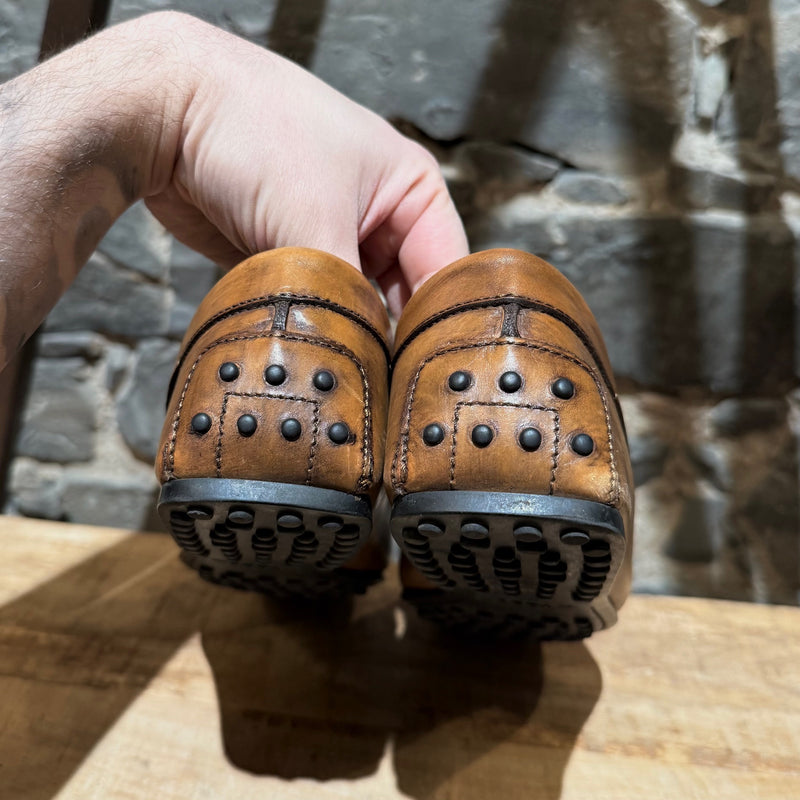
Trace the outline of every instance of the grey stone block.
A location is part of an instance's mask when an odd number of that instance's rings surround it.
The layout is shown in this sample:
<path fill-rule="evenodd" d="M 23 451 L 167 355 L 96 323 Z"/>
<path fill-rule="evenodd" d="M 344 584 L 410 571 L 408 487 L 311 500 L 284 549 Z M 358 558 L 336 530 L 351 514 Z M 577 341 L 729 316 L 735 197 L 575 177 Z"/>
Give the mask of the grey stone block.
<path fill-rule="evenodd" d="M 9 472 L 9 494 L 17 511 L 27 516 L 57 520 L 62 517 L 63 468 L 52 464 L 42 464 L 26 458 L 17 458 L 12 462 Z"/>
<path fill-rule="evenodd" d="M 143 280 L 130 270 L 118 266 L 95 252 L 81 272 L 73 285 L 54 308 L 45 323 L 46 331 L 92 330 L 108 334 L 134 338 L 166 334 L 167 329 L 169 297 L 169 290 Z"/>
<path fill-rule="evenodd" d="M 107 343 L 100 335 L 90 331 L 77 331 L 73 332 L 45 332 L 36 337 L 36 353 L 39 358 L 57 358 L 78 357 L 91 361 L 99 359 L 102 355 Z"/>
<path fill-rule="evenodd" d="M 446 140 L 466 135 L 503 141 L 515 141 L 585 169 L 629 171 L 664 162 L 672 138 L 679 105 L 688 90 L 694 25 L 688 15 L 677 14 L 661 3 L 636 0 L 590 0 L 578 4 L 556 3 L 489 2 L 472 4 L 431 4 L 421 0 L 400 0 L 389 6 L 374 2 L 330 5 L 312 63 L 315 72 L 344 92 L 386 116 L 409 119 L 431 137 Z"/>
<path fill-rule="evenodd" d="M 478 183 L 497 181 L 517 186 L 527 186 L 546 183 L 554 178 L 561 166 L 560 162 L 546 156 L 527 151 L 523 148 L 499 144 L 491 141 L 471 141 L 458 146 L 454 153 L 454 161 L 461 166 Z"/>
<path fill-rule="evenodd" d="M 605 176 L 572 170 L 565 170 L 558 175 L 553 182 L 552 188 L 555 193 L 567 200 L 577 203 L 591 205 L 609 205 L 616 206 L 625 204 L 630 198 L 628 194 L 618 182 Z"/>
<path fill-rule="evenodd" d="M 119 429 L 124 439 L 138 457 L 152 462 L 157 452 L 159 435 L 163 424 L 166 395 L 170 377 L 178 354 L 179 345 L 174 342 L 157 339 L 148 339 L 138 344 L 134 356 L 134 365 L 129 383 L 123 391 L 118 404 L 117 415 Z"/>
<path fill-rule="evenodd" d="M 272 24 L 277 0 L 115 0 L 111 5 L 109 16 L 109 25 L 139 16 L 144 13 L 168 9 L 189 13 L 211 23 L 257 42 L 263 44 Z"/>
<path fill-rule="evenodd" d="M 20 431 L 15 444 L 15 453 L 43 461 L 64 462 L 88 461 L 93 456 L 93 438 L 96 425 L 99 398 L 96 390 L 89 381 L 89 370 L 85 362 L 78 358 L 38 358 L 33 365 L 30 388 L 22 416 Z"/>
<path fill-rule="evenodd" d="M 797 3 L 784 2 L 773 5 L 772 43 L 774 48 L 774 55 L 762 47 L 761 53 L 767 61 L 774 60 L 777 115 L 781 130 L 782 138 L 780 149 L 786 171 L 792 178 L 800 179 L 800 48 L 797 44 L 800 40 L 800 7 Z M 762 86 L 761 97 L 765 93 Z"/>
<path fill-rule="evenodd" d="M 25 2 L 0 2 L 0 83 L 15 77 L 36 64 L 39 51 L 40 40 L 49 0 L 25 0 Z"/>
<path fill-rule="evenodd" d="M 124 344 L 114 343 L 108 347 L 104 361 L 105 373 L 105 386 L 108 391 L 112 395 L 116 393 L 129 371 L 133 358 L 131 349 Z"/>
<path fill-rule="evenodd" d="M 119 264 L 153 279 L 164 279 L 167 274 L 173 238 L 140 201 L 127 210 L 114 224 L 100 243 L 98 249 Z"/>
<path fill-rule="evenodd" d="M 175 241 L 173 245 L 169 274 L 169 281 L 174 293 L 174 298 L 170 309 L 167 335 L 181 340 L 198 306 L 222 274 L 220 268 L 214 263 Z"/>
<path fill-rule="evenodd" d="M 186 332 L 197 309 L 198 305 L 175 298 L 170 311 L 167 335 L 174 339 L 181 340 Z"/>
<path fill-rule="evenodd" d="M 73 523 L 110 526 L 136 530 L 153 529 L 154 510 L 157 493 L 156 477 L 139 474 L 120 477 L 110 477 L 99 474 L 82 473 L 66 475 L 64 480 L 63 507 L 66 519 Z"/>
<path fill-rule="evenodd" d="M 698 63 L 696 70 L 695 103 L 695 114 L 702 120 L 710 121 L 714 120 L 718 112 L 724 94 L 728 87 L 730 67 L 726 55 L 719 50 L 714 50 Z"/>

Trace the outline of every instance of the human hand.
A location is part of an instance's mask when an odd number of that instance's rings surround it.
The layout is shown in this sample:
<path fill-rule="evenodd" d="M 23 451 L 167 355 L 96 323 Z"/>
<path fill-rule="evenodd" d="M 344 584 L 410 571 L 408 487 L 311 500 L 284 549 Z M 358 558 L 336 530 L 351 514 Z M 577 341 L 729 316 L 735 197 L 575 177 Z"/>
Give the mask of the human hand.
<path fill-rule="evenodd" d="M 355 103 L 289 61 L 191 17 L 178 14 L 156 14 L 148 19 L 161 36 L 174 37 L 187 72 L 191 95 L 182 123 L 174 167 L 167 185 L 145 198 L 149 208 L 180 240 L 219 263 L 230 267 L 247 255 L 279 246 L 296 245 L 314 247 L 337 255 L 378 280 L 396 314 L 410 294 L 429 275 L 468 252 L 465 234 L 435 159 L 420 146 L 400 134 L 381 118 Z"/>

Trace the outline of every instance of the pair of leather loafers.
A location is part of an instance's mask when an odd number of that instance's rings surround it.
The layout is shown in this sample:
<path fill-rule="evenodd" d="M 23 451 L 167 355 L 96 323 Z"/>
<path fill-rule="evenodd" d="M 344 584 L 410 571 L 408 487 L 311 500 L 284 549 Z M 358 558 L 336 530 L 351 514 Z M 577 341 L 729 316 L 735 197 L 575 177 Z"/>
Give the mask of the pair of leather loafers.
<path fill-rule="evenodd" d="M 597 324 L 577 291 L 557 270 L 529 253 L 496 249 L 464 258 L 434 275 L 412 297 L 399 321 L 392 350 L 389 320 L 379 296 L 359 271 L 329 254 L 301 248 L 284 248 L 252 257 L 227 274 L 204 299 L 186 335 L 170 387 L 168 407 L 156 469 L 162 485 L 159 510 L 188 562 L 211 580 L 283 596 L 316 596 L 365 589 L 385 567 L 386 523 L 379 514 L 384 485 L 390 506 L 389 529 L 403 552 L 402 574 L 406 597 L 427 618 L 468 631 L 569 639 L 584 637 L 613 623 L 630 587 L 633 504 L 631 470 L 622 417 L 607 356 Z"/>

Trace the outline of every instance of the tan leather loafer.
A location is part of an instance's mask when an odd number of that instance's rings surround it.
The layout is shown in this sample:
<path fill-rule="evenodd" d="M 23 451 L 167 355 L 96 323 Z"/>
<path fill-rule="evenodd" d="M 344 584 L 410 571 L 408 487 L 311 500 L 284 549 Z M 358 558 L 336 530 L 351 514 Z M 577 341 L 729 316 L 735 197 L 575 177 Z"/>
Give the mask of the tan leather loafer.
<path fill-rule="evenodd" d="M 354 267 L 328 254 L 301 248 L 283 248 L 249 258 L 221 279 L 203 301 L 187 331 L 171 384 L 156 471 L 162 486 L 158 509 L 188 561 L 206 577 L 230 585 L 278 594 L 311 595 L 347 588 L 361 589 L 382 567 L 382 554 L 364 546 L 370 539 L 372 506 L 380 490 L 386 418 L 389 322 L 383 304 L 369 282 Z"/>
<path fill-rule="evenodd" d="M 429 279 L 412 298 L 401 317 L 396 336 L 384 479 L 392 505 L 392 533 L 410 562 L 402 569 L 406 596 L 423 615 L 460 629 L 510 634 L 533 634 L 543 638 L 581 638 L 612 624 L 629 590 L 633 508 L 632 475 L 622 418 L 606 351 L 596 321 L 575 288 L 554 267 L 531 255 L 511 250 L 493 250 L 462 259 Z"/>

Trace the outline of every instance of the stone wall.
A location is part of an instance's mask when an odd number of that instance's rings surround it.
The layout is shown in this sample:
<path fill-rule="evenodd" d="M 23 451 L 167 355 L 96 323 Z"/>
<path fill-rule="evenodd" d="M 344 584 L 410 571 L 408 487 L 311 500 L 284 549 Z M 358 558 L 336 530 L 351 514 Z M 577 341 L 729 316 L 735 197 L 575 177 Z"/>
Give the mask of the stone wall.
<path fill-rule="evenodd" d="M 437 154 L 468 229 L 472 247 L 514 246 L 537 253 L 559 266 L 582 291 L 599 320 L 621 383 L 638 485 L 636 587 L 640 590 L 797 603 L 800 584 L 798 509 L 800 322 L 796 309 L 800 207 L 800 5 L 794 0 L 468 0 L 433 3 L 423 0 L 202 0 L 175 2 L 115 2 L 114 22 L 157 8 L 181 8 L 295 59 L 340 90 L 384 115 Z M 215 267 L 177 244 L 138 206 L 119 221 L 45 326 L 11 473 L 10 511 L 50 518 L 152 527 L 155 487 L 151 467 L 171 362 L 191 311 L 215 278 Z M 5 78 L 32 62 L 43 4 L 0 2 L 2 71 Z"/>

